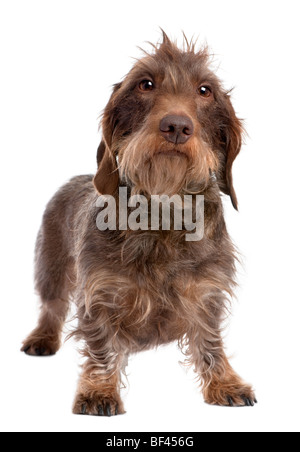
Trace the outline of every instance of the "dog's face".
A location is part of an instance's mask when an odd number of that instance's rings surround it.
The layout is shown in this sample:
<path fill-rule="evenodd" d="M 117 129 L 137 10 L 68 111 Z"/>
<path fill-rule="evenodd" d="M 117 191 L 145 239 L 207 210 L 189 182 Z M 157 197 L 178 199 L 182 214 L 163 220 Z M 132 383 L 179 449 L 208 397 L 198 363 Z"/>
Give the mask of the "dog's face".
<path fill-rule="evenodd" d="M 218 79 L 208 67 L 208 54 L 206 50 L 196 52 L 192 44 L 185 51 L 179 50 L 164 33 L 162 45 L 155 47 L 154 53 L 138 61 L 121 84 L 116 85 L 104 113 L 102 122 L 103 138 L 98 151 L 98 161 L 99 169 L 94 181 L 97 189 L 101 194 L 113 194 L 119 185 L 120 179 L 130 185 L 133 192 L 147 194 L 162 194 L 189 193 L 203 190 L 209 183 L 212 173 L 216 173 L 220 189 L 231 197 L 233 205 L 237 209 L 237 201 L 232 182 L 232 164 L 240 150 L 242 139 L 242 123 L 237 119 L 228 94 L 223 89 Z"/>

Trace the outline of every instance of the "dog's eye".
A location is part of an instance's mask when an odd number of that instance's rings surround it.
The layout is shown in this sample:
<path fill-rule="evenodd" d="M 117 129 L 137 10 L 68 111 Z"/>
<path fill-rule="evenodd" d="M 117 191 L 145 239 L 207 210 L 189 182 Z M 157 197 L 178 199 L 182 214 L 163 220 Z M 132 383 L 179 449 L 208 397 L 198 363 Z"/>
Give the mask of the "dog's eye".
<path fill-rule="evenodd" d="M 200 96 L 208 98 L 209 97 L 212 95 L 212 91 L 210 87 L 203 85 L 202 85 L 198 88 L 198 92 Z"/>
<path fill-rule="evenodd" d="M 148 91 L 152 91 L 154 88 L 154 83 L 150 80 L 143 80 L 139 85 L 139 89 L 144 92 Z"/>

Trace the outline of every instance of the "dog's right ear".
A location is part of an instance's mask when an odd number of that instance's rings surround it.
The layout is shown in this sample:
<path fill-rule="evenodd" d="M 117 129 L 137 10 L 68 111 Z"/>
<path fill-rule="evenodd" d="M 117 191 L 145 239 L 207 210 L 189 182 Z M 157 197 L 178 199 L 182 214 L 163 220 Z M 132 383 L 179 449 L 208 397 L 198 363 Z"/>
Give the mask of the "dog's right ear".
<path fill-rule="evenodd" d="M 98 148 L 97 155 L 98 170 L 94 178 L 94 185 L 100 195 L 114 195 L 118 188 L 119 184 L 119 174 L 116 161 L 109 150 L 107 144 L 102 140 Z"/>
<path fill-rule="evenodd" d="M 119 186 L 119 174 L 117 162 L 112 147 L 113 136 L 116 131 L 117 119 L 116 98 L 123 83 L 120 83 L 115 85 L 110 99 L 104 111 L 102 122 L 102 126 L 103 138 L 98 148 L 97 157 L 98 170 L 94 178 L 94 186 L 101 195 L 114 195 Z"/>

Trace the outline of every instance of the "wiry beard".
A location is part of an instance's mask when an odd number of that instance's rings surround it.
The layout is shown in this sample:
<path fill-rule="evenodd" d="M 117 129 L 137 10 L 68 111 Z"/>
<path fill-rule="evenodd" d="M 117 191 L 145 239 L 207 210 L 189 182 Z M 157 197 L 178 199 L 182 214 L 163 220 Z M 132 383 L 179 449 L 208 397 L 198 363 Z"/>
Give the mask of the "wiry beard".
<path fill-rule="evenodd" d="M 136 173 L 133 174 L 126 172 L 125 177 L 129 182 L 132 187 L 132 194 L 158 195 L 162 195 L 164 194 L 170 196 L 180 192 L 186 184 L 185 182 L 188 165 L 188 161 L 186 157 L 173 157 L 165 156 L 161 154 L 157 154 L 154 158 L 146 160 Z"/>
<path fill-rule="evenodd" d="M 208 144 L 199 138 L 194 138 L 184 145 L 175 145 L 154 134 L 150 134 L 143 130 L 129 139 L 125 139 L 118 150 L 119 156 L 119 169 L 121 180 L 130 185 L 133 194 L 156 195 L 165 195 L 172 196 L 179 193 L 198 193 L 204 190 L 209 183 L 212 171 L 217 171 L 217 160 L 216 156 Z"/>

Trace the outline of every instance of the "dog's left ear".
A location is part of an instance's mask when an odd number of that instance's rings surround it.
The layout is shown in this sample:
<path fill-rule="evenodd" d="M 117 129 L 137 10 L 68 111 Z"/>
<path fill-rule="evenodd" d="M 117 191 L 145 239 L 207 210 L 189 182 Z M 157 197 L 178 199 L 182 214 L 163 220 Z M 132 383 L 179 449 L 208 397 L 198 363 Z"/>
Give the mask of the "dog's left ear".
<path fill-rule="evenodd" d="M 223 119 L 222 136 L 222 150 L 224 161 L 221 171 L 219 183 L 220 189 L 226 194 L 230 196 L 233 205 L 236 210 L 238 210 L 238 203 L 236 194 L 233 186 L 232 167 L 233 163 L 241 149 L 243 138 L 244 128 L 243 130 L 242 122 L 236 115 L 228 94 L 224 97 L 226 115 Z"/>

